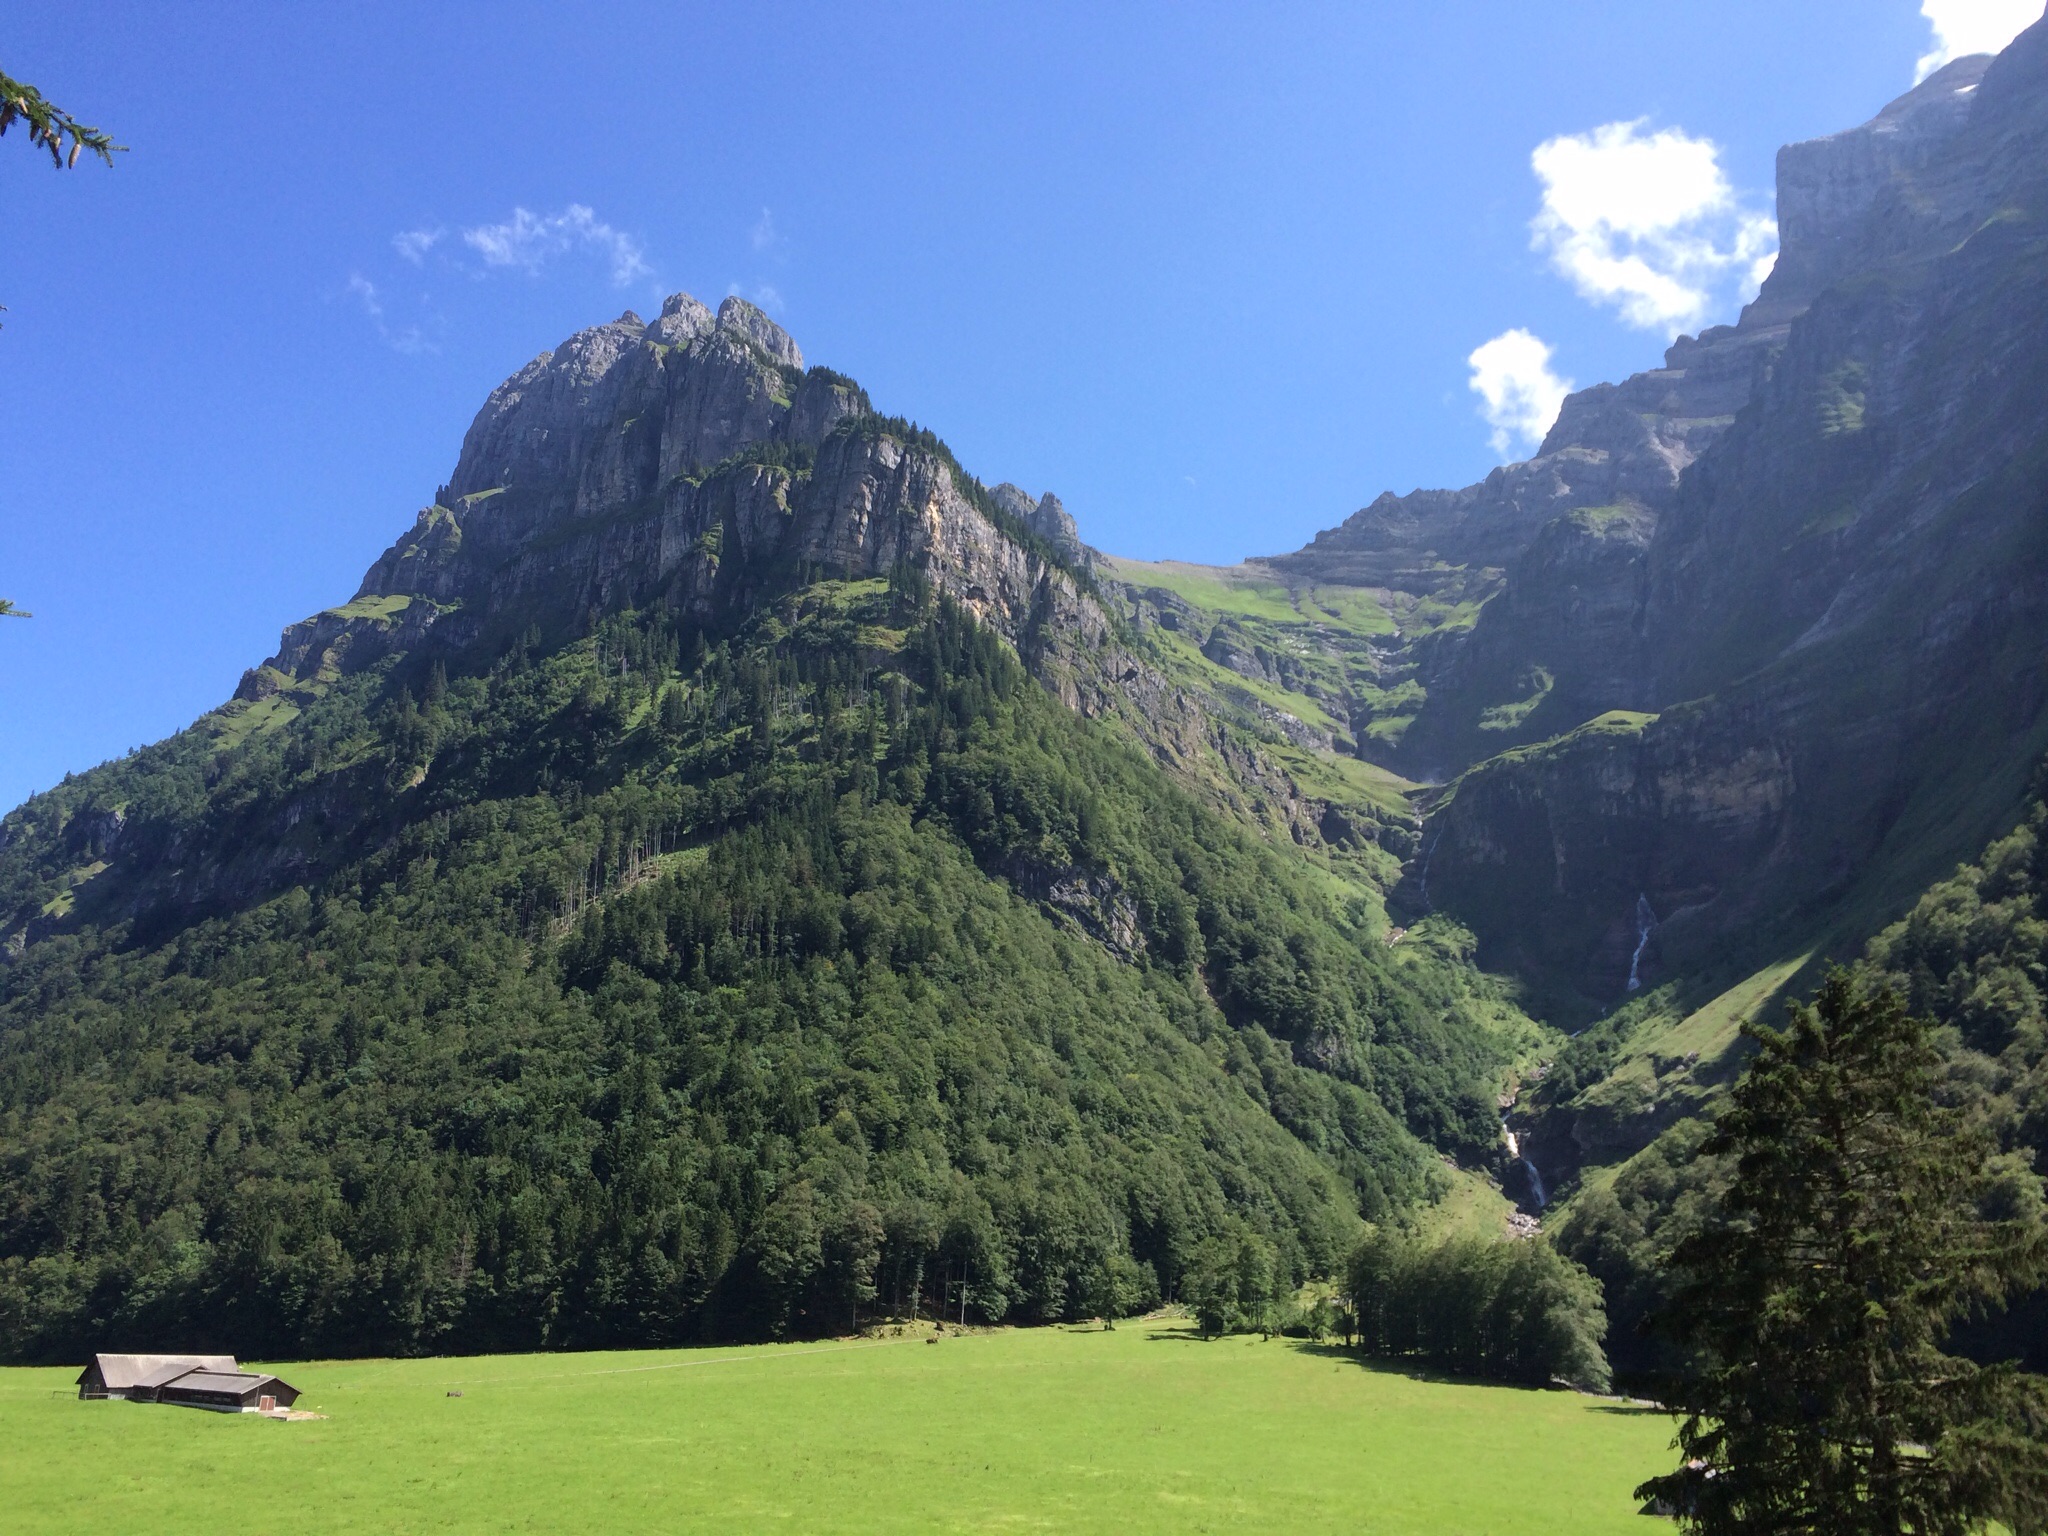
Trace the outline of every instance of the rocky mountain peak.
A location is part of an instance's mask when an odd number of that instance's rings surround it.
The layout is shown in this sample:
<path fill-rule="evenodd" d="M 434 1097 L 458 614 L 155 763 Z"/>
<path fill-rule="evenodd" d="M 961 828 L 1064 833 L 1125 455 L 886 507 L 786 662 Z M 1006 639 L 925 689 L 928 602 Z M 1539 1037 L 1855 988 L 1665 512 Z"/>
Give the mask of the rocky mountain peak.
<path fill-rule="evenodd" d="M 710 334 L 715 328 L 716 323 L 710 310 L 687 292 L 679 292 L 665 299 L 659 318 L 648 329 L 649 337 L 658 343 L 673 346 L 686 346 L 697 337 Z"/>
<path fill-rule="evenodd" d="M 723 300 L 717 313 L 717 327 L 739 335 L 758 346 L 778 363 L 797 368 L 805 367 L 802 351 L 788 334 L 757 307 L 735 294 Z"/>
<path fill-rule="evenodd" d="M 420 642 L 429 629 L 452 644 L 539 624 L 551 633 L 574 634 L 604 612 L 656 603 L 706 622 L 740 613 L 809 572 L 851 577 L 883 575 L 908 560 L 982 619 L 1014 638 L 1035 615 L 1061 614 L 1072 632 L 1099 635 L 1106 620 L 1075 579 L 1089 564 L 1073 522 L 1057 498 L 1000 486 L 992 499 L 1045 544 L 1009 537 L 941 443 L 907 423 L 874 419 L 865 393 L 849 378 L 824 368 L 803 371 L 801 348 L 756 306 L 734 295 L 713 312 L 686 292 L 669 296 L 651 326 L 630 311 L 542 353 L 494 389 L 470 427 L 451 481 L 365 576 L 354 603 L 290 627 L 275 658 L 245 679 L 244 697 Z"/>
<path fill-rule="evenodd" d="M 990 496 L 997 506 L 1016 518 L 1072 561 L 1084 559 L 1085 549 L 1079 537 L 1076 523 L 1057 496 L 1050 492 L 1035 500 L 1014 483 L 1004 482 L 990 489 Z"/>

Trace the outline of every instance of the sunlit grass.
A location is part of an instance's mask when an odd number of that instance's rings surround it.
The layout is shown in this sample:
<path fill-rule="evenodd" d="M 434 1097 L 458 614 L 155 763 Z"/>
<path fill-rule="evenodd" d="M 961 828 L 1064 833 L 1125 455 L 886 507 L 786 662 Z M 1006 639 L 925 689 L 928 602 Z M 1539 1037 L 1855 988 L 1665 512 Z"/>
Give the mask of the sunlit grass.
<path fill-rule="evenodd" d="M 71 1397 L 72 1370 L 0 1370 L 0 1494 L 10 1530 L 288 1531 L 1085 1530 L 1632 1533 L 1646 1530 L 1629 1489 L 1667 1463 L 1668 1420 L 1573 1394 L 1423 1381 L 1294 1342 L 1242 1337 L 1203 1343 L 1174 1321 L 1095 1329 L 1002 1330 L 927 1344 L 918 1338 L 711 1350 L 327 1363 L 278 1367 L 328 1419 L 294 1424 Z"/>

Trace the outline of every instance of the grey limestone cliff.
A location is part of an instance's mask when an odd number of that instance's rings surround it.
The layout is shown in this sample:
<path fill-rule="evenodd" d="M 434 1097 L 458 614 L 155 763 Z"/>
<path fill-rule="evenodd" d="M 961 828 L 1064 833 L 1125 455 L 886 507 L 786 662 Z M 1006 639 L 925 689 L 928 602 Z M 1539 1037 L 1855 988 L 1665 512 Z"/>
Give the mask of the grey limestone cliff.
<path fill-rule="evenodd" d="M 579 333 L 525 366 L 493 391 L 466 434 L 451 481 L 367 573 L 353 602 L 288 629 L 276 658 L 244 679 L 243 696 L 256 696 L 417 641 L 431 628 L 452 644 L 531 624 L 570 632 L 595 613 L 660 601 L 707 619 L 799 571 L 857 578 L 885 575 L 905 561 L 1014 641 L 1036 626 L 1078 654 L 1101 645 L 1108 623 L 1078 576 L 1081 546 L 1071 518 L 1050 494 L 1014 513 L 1054 552 L 1050 560 L 1003 534 L 984 506 L 1004 507 L 1015 488 L 980 494 L 929 436 L 875 416 L 860 388 L 829 369 L 805 369 L 797 343 L 750 303 L 729 297 L 715 315 L 687 294 L 676 294 L 651 325 L 631 314 Z"/>
<path fill-rule="evenodd" d="M 2048 25 L 2036 25 L 1995 60 L 1960 60 L 1855 132 L 1788 148 L 1780 158 L 1786 243 L 1778 268 L 1738 328 L 1776 334 L 1740 405 L 1643 517 L 1614 518 L 1615 554 L 1574 583 L 1556 524 L 1525 549 L 1437 690 L 1480 707 L 1516 664 L 1546 663 L 1551 692 L 1573 706 L 1544 720 L 1535 745 L 1470 768 L 1436 818 L 1432 897 L 1471 912 L 1498 948 L 1572 972 L 1594 995 L 1615 995 L 1627 968 L 1615 945 L 1640 897 L 1665 914 L 1658 947 L 1672 955 L 1734 943 L 1764 947 L 1878 920 L 1998 828 L 2048 738 L 2048 687 L 2037 660 L 2048 635 L 2048 432 L 2037 389 L 2048 360 Z M 1600 710 L 1638 711 L 1636 716 L 1557 738 Z"/>

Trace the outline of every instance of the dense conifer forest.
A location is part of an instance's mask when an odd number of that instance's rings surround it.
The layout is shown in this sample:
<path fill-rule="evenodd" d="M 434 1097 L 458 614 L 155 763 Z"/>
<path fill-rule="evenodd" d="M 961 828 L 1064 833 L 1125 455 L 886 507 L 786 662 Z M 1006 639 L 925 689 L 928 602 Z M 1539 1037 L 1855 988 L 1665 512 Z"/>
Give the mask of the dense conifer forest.
<path fill-rule="evenodd" d="M 246 705 L 31 802 L 7 821 L 0 906 L 79 904 L 60 930 L 9 955 L 0 974 L 0 1334 L 15 1359 L 62 1359 L 121 1340 L 231 1341 L 243 1353 L 291 1355 L 636 1343 L 839 1331 L 880 1308 L 1035 1321 L 1090 1314 L 1108 1272 L 1131 1307 L 1173 1295 L 1204 1241 L 1256 1239 L 1287 1283 L 1340 1270 L 1362 1226 L 1426 1203 L 1446 1179 L 1439 1155 L 1483 1161 L 1500 1136 L 1491 1094 L 1504 1065 L 1483 979 L 1455 959 L 1455 937 L 1387 948 L 1362 897 L 1201 804 L 1112 728 L 1076 717 L 1030 679 L 1013 651 L 905 569 L 892 581 L 803 585 L 721 635 L 654 613 L 617 615 L 549 651 L 531 631 L 488 654 L 402 655 L 334 682 L 300 713 Z M 157 872 L 124 911 L 97 907 L 89 870 L 118 841 L 124 862 Z"/>

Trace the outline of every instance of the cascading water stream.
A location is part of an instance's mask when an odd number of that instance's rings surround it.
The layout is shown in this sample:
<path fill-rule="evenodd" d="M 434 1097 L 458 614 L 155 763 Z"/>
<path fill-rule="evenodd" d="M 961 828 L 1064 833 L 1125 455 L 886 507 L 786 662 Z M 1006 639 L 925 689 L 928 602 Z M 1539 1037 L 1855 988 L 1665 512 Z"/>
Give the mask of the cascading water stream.
<path fill-rule="evenodd" d="M 1639 894 L 1635 915 L 1637 940 L 1632 956 L 1626 988 L 1627 992 L 1632 993 L 1640 989 L 1639 967 L 1650 938 L 1657 925 L 1657 919 L 1644 894 Z"/>
<path fill-rule="evenodd" d="M 1432 838 L 1426 850 L 1419 876 L 1419 898 L 1425 912 L 1433 910 L 1430 905 L 1428 894 L 1428 884 L 1429 870 L 1435 849 L 1443 834 L 1443 828 L 1439 827 L 1436 836 Z"/>
<path fill-rule="evenodd" d="M 1528 1182 L 1530 1203 L 1540 1212 L 1547 1206 L 1547 1192 L 1539 1170 L 1531 1159 L 1521 1151 L 1518 1135 L 1503 1123 L 1503 1133 L 1510 1156 L 1516 1160 L 1524 1170 Z"/>

